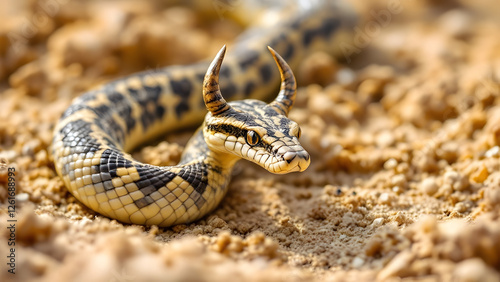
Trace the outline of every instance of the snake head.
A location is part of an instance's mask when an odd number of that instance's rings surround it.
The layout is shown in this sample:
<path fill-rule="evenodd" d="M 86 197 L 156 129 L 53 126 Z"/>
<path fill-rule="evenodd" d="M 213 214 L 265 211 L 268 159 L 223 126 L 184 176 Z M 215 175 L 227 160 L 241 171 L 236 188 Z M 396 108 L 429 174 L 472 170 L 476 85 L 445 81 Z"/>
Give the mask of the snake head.
<path fill-rule="evenodd" d="M 221 93 L 218 81 L 219 72 L 225 52 L 225 45 L 215 57 L 206 74 L 203 85 L 203 94 L 208 113 L 205 119 L 205 125 L 203 131 L 208 147 L 216 153 L 214 158 L 219 158 L 235 160 L 242 158 L 258 164 L 270 172 L 280 174 L 296 171 L 304 171 L 310 165 L 310 157 L 308 153 L 299 142 L 301 131 L 299 125 L 287 117 L 289 111 L 293 105 L 296 93 L 296 84 L 294 76 L 290 68 L 280 55 L 275 52 L 272 48 L 268 47 L 278 66 L 282 81 L 280 90 L 275 100 L 269 104 L 256 100 L 249 99 L 227 103 Z"/>

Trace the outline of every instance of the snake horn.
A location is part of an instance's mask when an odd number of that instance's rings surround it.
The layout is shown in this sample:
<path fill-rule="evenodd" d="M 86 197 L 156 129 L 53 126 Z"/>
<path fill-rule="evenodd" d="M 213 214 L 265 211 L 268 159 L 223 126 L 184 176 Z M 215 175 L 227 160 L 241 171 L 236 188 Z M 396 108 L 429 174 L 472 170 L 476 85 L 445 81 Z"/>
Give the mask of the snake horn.
<path fill-rule="evenodd" d="M 219 83 L 219 74 L 221 66 L 226 50 L 225 44 L 217 54 L 212 62 L 209 67 L 204 78 L 203 87 L 203 94 L 204 100 L 207 110 L 211 112 L 214 115 L 218 115 L 230 109 L 231 108 L 223 97 L 220 90 Z"/>
<path fill-rule="evenodd" d="M 279 113 L 287 116 L 293 105 L 295 100 L 296 94 L 296 81 L 292 71 L 288 64 L 285 61 L 275 50 L 268 46 L 268 48 L 272 55 L 279 69 L 281 78 L 281 85 L 280 90 L 276 99 L 268 105 Z"/>

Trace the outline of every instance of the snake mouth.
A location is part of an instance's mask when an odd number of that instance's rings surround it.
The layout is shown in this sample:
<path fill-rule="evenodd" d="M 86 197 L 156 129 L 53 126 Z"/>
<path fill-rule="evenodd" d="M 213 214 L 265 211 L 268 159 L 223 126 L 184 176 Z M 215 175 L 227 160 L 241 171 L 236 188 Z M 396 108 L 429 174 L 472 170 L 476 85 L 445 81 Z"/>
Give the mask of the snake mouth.
<path fill-rule="evenodd" d="M 265 164 L 261 165 L 267 170 L 272 173 L 277 174 L 284 174 L 292 172 L 300 172 L 304 171 L 309 167 L 310 163 L 310 156 L 308 152 L 303 149 L 299 151 L 288 151 L 279 157 L 275 157 L 271 158 Z"/>

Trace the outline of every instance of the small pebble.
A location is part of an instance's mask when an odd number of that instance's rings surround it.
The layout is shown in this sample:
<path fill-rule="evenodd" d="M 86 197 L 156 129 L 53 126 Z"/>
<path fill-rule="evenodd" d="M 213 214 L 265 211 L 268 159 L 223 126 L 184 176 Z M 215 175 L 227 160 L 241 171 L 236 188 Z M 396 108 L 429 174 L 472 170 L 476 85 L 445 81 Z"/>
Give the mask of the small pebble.
<path fill-rule="evenodd" d="M 480 168 L 471 175 L 471 179 L 475 182 L 478 183 L 482 183 L 488 178 L 489 174 L 489 172 L 486 166 L 482 165 Z"/>
<path fill-rule="evenodd" d="M 391 183 L 393 186 L 397 186 L 404 187 L 406 185 L 407 181 L 405 175 L 401 174 L 396 174 L 398 175 L 394 175 L 391 179 Z"/>
<path fill-rule="evenodd" d="M 357 268 L 357 269 L 362 267 L 365 262 L 365 260 L 359 257 L 355 257 L 352 262 L 352 266 L 353 268 Z"/>
<path fill-rule="evenodd" d="M 428 195 L 431 196 L 435 194 L 438 190 L 439 188 L 434 177 L 429 177 L 425 179 L 424 179 L 421 184 L 420 187 L 422 191 L 423 192 Z"/>
<path fill-rule="evenodd" d="M 350 84 L 354 82 L 356 78 L 356 75 L 354 71 L 348 68 L 343 68 L 336 72 L 336 79 L 339 84 L 343 84 L 345 85 Z"/>
<path fill-rule="evenodd" d="M 457 212 L 462 213 L 466 211 L 467 211 L 467 207 L 464 203 L 460 202 L 458 203 L 454 206 L 454 210 Z"/>
<path fill-rule="evenodd" d="M 384 131 L 383 131 L 377 135 L 375 141 L 377 146 L 381 148 L 386 148 L 392 146 L 395 142 L 395 138 L 392 132 L 386 130 Z"/>
<path fill-rule="evenodd" d="M 457 181 L 459 178 L 459 173 L 453 170 L 448 170 L 450 171 L 446 171 L 443 177 L 443 179 L 444 183 L 453 185 L 453 183 Z"/>
<path fill-rule="evenodd" d="M 499 146 L 495 146 L 493 147 L 487 151 L 485 152 L 484 156 L 487 158 L 498 157 L 500 153 L 500 148 Z"/>
<path fill-rule="evenodd" d="M 393 159 L 395 158 L 391 158 L 387 160 L 384 164 L 384 169 L 388 170 L 396 168 L 396 167 L 398 164 L 397 160 Z"/>
<path fill-rule="evenodd" d="M 384 222 L 384 218 L 377 218 L 373 221 L 372 225 L 376 227 L 381 226 Z"/>
<path fill-rule="evenodd" d="M 29 195 L 26 193 L 20 193 L 15 196 L 16 200 L 16 201 L 21 202 L 25 202 L 29 200 Z"/>
<path fill-rule="evenodd" d="M 448 184 L 456 191 L 462 191 L 466 190 L 469 186 L 469 183 L 467 178 L 460 175 L 457 171 L 451 170 L 449 171 L 448 171 L 444 174 L 443 179 L 444 184 Z"/>
<path fill-rule="evenodd" d="M 499 189 L 496 187 L 487 187 L 489 188 L 485 189 L 484 198 L 486 204 L 492 208 L 496 207 L 500 205 L 500 189 Z"/>
<path fill-rule="evenodd" d="M 379 200 L 382 204 L 386 204 L 389 205 L 391 201 L 390 200 L 390 195 L 387 193 L 383 193 L 379 196 Z"/>

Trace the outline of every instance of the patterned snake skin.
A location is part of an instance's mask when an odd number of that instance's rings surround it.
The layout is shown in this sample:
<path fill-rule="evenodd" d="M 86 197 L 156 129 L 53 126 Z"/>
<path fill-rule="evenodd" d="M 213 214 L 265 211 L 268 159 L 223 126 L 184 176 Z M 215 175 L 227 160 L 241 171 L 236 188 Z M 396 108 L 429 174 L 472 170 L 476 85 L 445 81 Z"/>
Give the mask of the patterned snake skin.
<path fill-rule="evenodd" d="M 299 143 L 300 127 L 287 117 L 295 98 L 296 83 L 288 62 L 293 70 L 306 54 L 319 48 L 335 49 L 333 42 L 353 24 L 335 5 L 323 4 L 318 7 L 295 14 L 272 28 L 253 28 L 244 33 L 231 48 L 224 62 L 225 47 L 219 52 L 210 66 L 205 62 L 184 66 L 172 66 L 155 73 L 139 73 L 110 83 L 77 98 L 63 114 L 55 129 L 52 152 L 56 169 L 68 189 L 82 204 L 103 215 L 126 223 L 167 226 L 195 221 L 215 209 L 225 195 L 233 166 L 238 160 L 243 158 L 258 164 L 274 174 L 306 170 L 310 161 L 309 155 Z M 204 114 L 204 121 L 187 145 L 180 162 L 177 166 L 160 167 L 138 162 L 126 153 L 146 141 L 171 131 L 202 122 Z M 281 89 L 276 97 L 277 84 L 280 79 L 281 74 Z M 269 105 L 259 100 L 274 98 Z M 270 46 L 271 53 L 265 52 L 265 46 Z M 241 101 L 227 103 L 225 99 Z"/>

